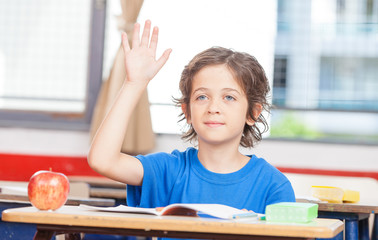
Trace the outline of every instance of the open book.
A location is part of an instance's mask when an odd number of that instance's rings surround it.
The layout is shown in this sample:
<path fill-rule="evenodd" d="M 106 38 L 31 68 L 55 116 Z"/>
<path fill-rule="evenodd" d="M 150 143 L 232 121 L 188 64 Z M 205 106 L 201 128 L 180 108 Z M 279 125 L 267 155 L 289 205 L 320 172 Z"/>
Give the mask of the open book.
<path fill-rule="evenodd" d="M 114 207 L 97 207 L 85 205 L 81 204 L 80 207 L 89 210 L 91 210 L 117 212 L 150 214 L 158 216 L 172 215 L 187 216 L 208 216 L 223 219 L 236 219 L 234 220 L 243 219 L 259 219 L 260 217 L 257 213 L 250 211 L 246 211 L 225 205 L 219 204 L 183 204 L 179 203 L 177 204 L 172 204 L 162 208 L 148 208 L 132 207 L 121 205 Z"/>

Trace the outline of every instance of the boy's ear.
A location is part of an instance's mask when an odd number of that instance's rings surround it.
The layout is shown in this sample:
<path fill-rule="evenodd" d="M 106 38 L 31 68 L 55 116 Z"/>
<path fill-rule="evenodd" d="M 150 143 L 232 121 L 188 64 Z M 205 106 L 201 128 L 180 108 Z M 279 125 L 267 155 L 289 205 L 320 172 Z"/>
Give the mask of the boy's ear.
<path fill-rule="evenodd" d="M 187 114 L 187 104 L 181 104 L 181 108 L 183 113 L 184 113 L 186 120 L 188 124 L 191 124 L 190 116 Z"/>
<path fill-rule="evenodd" d="M 260 103 L 256 103 L 253 108 L 252 113 L 254 118 L 257 119 L 260 115 L 263 109 L 262 105 Z M 254 125 L 255 121 L 249 116 L 247 116 L 246 124 L 248 124 L 250 126 Z"/>

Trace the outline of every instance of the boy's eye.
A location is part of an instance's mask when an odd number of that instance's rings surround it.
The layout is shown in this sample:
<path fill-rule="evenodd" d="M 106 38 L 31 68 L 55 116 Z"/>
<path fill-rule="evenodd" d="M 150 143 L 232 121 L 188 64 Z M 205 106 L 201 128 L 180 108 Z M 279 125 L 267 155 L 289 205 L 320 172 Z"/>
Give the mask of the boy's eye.
<path fill-rule="evenodd" d="M 225 98 L 227 101 L 231 101 L 235 100 L 235 98 L 229 95 L 225 96 Z"/>
<path fill-rule="evenodd" d="M 196 98 L 198 100 L 205 100 L 208 98 L 204 95 L 201 95 Z"/>

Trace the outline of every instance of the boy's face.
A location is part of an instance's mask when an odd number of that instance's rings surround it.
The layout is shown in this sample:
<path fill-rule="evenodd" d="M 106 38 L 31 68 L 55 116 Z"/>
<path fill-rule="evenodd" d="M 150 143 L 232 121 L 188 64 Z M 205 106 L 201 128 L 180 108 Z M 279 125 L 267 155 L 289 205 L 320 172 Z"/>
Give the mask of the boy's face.
<path fill-rule="evenodd" d="M 238 146 L 242 135 L 245 123 L 252 125 L 254 122 L 247 119 L 247 114 L 248 102 L 243 90 L 228 68 L 224 65 L 216 65 L 203 68 L 194 76 L 192 84 L 192 90 L 190 98 L 190 115 L 186 114 L 188 124 L 192 125 L 197 134 L 199 143 L 204 142 L 212 144 L 219 144 L 232 142 Z"/>

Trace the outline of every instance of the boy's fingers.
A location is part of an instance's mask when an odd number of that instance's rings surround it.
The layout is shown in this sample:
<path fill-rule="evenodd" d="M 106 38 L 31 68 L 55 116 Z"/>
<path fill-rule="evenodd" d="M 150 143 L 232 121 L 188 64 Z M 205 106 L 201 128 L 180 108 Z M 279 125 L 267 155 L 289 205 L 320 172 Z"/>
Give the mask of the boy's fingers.
<path fill-rule="evenodd" d="M 157 63 L 158 69 L 161 69 L 167 61 L 172 51 L 172 49 L 169 49 L 165 50 L 161 57 L 157 60 Z"/>
<path fill-rule="evenodd" d="M 130 48 L 127 35 L 124 31 L 122 34 L 122 45 L 125 52 L 127 52 L 131 49 Z"/>
<path fill-rule="evenodd" d="M 150 44 L 150 48 L 155 51 L 156 51 L 157 47 L 158 39 L 158 35 L 159 31 L 158 27 L 154 27 L 153 30 Z"/>
<path fill-rule="evenodd" d="M 149 20 L 148 19 L 145 23 L 145 24 L 141 40 L 141 45 L 144 46 L 148 46 L 150 34 L 151 25 L 151 21 Z"/>
<path fill-rule="evenodd" d="M 139 23 L 135 23 L 134 28 L 132 40 L 132 47 L 138 47 L 140 43 L 139 39 L 140 29 L 140 25 Z"/>

